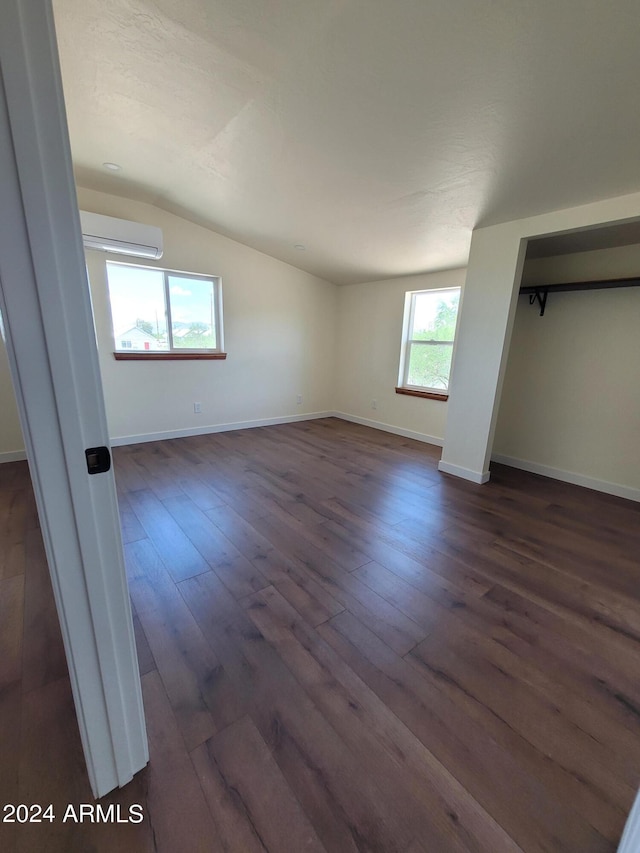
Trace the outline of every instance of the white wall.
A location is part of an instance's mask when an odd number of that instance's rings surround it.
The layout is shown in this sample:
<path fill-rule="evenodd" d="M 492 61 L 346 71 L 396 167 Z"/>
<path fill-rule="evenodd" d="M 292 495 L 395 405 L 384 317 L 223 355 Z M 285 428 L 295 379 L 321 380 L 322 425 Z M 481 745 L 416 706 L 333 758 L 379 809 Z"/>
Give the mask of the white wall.
<path fill-rule="evenodd" d="M 448 403 L 396 394 L 401 346 L 405 294 L 409 291 L 463 286 L 465 269 L 458 270 L 412 276 L 341 287 L 338 292 L 338 354 L 336 384 L 336 409 L 340 413 L 361 421 L 393 427 L 398 432 L 438 443 L 443 439 Z M 372 400 L 377 402 L 377 409 L 372 409 Z"/>
<path fill-rule="evenodd" d="M 608 278 L 625 278 L 640 277 L 640 244 L 636 244 L 607 249 L 561 255 L 545 258 L 526 260 L 522 276 L 522 285 L 530 285 L 575 282 L 575 281 L 602 280 Z"/>
<path fill-rule="evenodd" d="M 443 453 L 438 469 L 477 482 L 485 482 L 489 476 L 489 467 L 501 394 L 518 299 L 517 295 L 524 261 L 524 248 L 529 238 L 640 219 L 640 192 L 479 229 L 473 231 L 453 368 L 454 378 L 451 388 Z"/>
<path fill-rule="evenodd" d="M 161 226 L 164 233 L 165 254 L 157 266 L 222 276 L 226 361 L 115 362 L 114 358 L 105 275 L 106 254 L 87 251 L 87 257 L 110 434 L 115 440 L 261 420 L 282 418 L 332 410 L 335 345 L 336 286 L 204 228 L 149 205 L 82 189 L 77 192 L 81 209 Z M 22 448 L 6 361 L 6 353 L 0 353 L 0 453 Z M 202 414 L 193 413 L 193 402 L 202 402 Z M 303 405 L 296 405 L 296 394 L 303 394 Z"/>
<path fill-rule="evenodd" d="M 527 295 L 519 298 L 494 442 L 493 456 L 504 461 L 526 463 L 525 467 L 556 475 L 580 475 L 576 481 L 626 495 L 625 489 L 611 489 L 611 485 L 640 490 L 640 454 L 637 449 L 640 424 L 640 288 L 549 294 L 544 318 L 536 306 L 529 306 Z M 640 246 L 633 246 L 526 261 L 522 281 L 533 285 L 640 275 Z"/>

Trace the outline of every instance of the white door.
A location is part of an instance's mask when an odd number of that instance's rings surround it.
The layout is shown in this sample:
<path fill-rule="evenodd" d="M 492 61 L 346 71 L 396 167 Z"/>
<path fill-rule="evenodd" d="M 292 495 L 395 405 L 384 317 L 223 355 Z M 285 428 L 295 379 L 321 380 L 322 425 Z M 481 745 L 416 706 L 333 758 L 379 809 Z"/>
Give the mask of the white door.
<path fill-rule="evenodd" d="M 89 474 L 85 450 L 109 446 L 108 435 L 75 193 L 50 0 L 2 0 L 0 15 L 0 310 L 61 628 L 89 777 L 96 797 L 128 782 L 148 761 L 142 701 L 122 549 L 113 472 Z"/>

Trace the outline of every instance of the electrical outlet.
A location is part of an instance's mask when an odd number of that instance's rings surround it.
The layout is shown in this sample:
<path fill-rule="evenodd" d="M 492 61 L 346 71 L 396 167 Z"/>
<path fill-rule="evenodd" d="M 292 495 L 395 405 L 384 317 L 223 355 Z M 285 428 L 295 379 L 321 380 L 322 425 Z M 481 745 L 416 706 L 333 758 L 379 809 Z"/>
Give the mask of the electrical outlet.
<path fill-rule="evenodd" d="M 199 414 L 203 411 L 202 410 L 201 402 L 194 402 L 193 407 L 194 413 Z"/>
<path fill-rule="evenodd" d="M 371 402 L 371 408 L 374 410 L 378 409 L 377 408 L 377 400 L 375 399 L 374 398 Z"/>
<path fill-rule="evenodd" d="M 302 394 L 298 394 L 296 397 L 296 403 L 297 405 L 301 405 L 303 401 L 303 397 Z"/>

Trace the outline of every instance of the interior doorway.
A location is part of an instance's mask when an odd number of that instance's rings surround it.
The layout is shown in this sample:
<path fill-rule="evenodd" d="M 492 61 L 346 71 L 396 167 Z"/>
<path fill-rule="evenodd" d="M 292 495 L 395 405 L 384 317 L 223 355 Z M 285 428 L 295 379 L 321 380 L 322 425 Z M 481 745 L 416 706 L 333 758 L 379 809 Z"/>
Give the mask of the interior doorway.
<path fill-rule="evenodd" d="M 632 221 L 529 240 L 527 249 L 495 435 L 492 460 L 631 499 L 640 500 L 640 460 L 635 449 L 640 421 L 640 342 L 636 327 L 640 314 L 640 222 Z"/>

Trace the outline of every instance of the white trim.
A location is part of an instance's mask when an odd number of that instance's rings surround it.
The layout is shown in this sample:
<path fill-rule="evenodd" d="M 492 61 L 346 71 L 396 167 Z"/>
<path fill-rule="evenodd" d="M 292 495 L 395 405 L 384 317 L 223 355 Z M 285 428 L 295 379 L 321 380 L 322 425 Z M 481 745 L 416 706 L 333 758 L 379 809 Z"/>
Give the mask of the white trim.
<path fill-rule="evenodd" d="M 5 324 L 8 356 L 66 655 L 79 728 L 91 787 L 96 798 L 125 783 L 149 761 L 140 681 L 122 547 L 113 471 L 89 477 L 84 448 L 107 445 L 107 425 L 75 190 L 50 0 L 3 0 L 0 33 L 0 171 L 3 175 L 3 224 L 0 233 L 0 306 Z"/>
<path fill-rule="evenodd" d="M 414 343 L 430 345 L 449 345 L 453 348 L 455 344 L 455 334 L 457 330 L 459 311 L 463 288 L 459 285 L 445 288 L 430 288 L 405 292 L 405 302 L 398 384 L 402 387 L 437 393 L 448 393 L 449 383 L 446 389 L 438 389 L 425 386 L 413 386 L 408 383 L 411 347 Z M 444 293 L 448 291 L 458 291 L 459 297 L 456 315 L 456 330 L 454 330 L 454 339 L 450 341 L 427 341 L 410 338 L 413 331 L 415 313 L 416 297 L 423 294 Z M 453 362 L 452 358 L 451 367 Z"/>
<path fill-rule="evenodd" d="M 26 450 L 17 450 L 15 451 L 0 452 L 0 464 L 9 463 L 19 461 L 23 461 L 27 459 Z"/>
<path fill-rule="evenodd" d="M 443 442 L 442 438 L 436 437 L 380 422 L 337 411 L 323 411 L 296 415 L 284 416 L 246 421 L 211 425 L 200 427 L 114 437 L 110 440 L 113 447 L 125 445 L 164 440 L 199 435 L 230 431 L 334 417 L 345 421 L 352 422 L 426 443 L 441 447 Z"/>
<path fill-rule="evenodd" d="M 162 277 L 162 281 L 168 349 L 157 349 L 161 352 L 182 354 L 193 353 L 217 353 L 224 352 L 224 341 L 222 315 L 222 280 L 220 276 L 207 274 L 180 271 L 157 266 L 151 266 L 138 263 L 106 259 L 105 265 L 109 311 L 114 352 L 128 352 L 130 348 L 122 348 L 122 334 L 116 336 L 114 324 L 109 271 L 109 267 L 124 267 L 131 270 L 142 270 L 160 273 Z M 213 293 L 211 303 L 213 324 L 212 329 L 217 344 L 215 348 L 176 347 L 174 341 L 173 325 L 169 277 L 177 277 L 204 281 L 211 284 Z"/>
<path fill-rule="evenodd" d="M 443 445 L 443 439 L 396 426 L 337 411 L 322 411 L 303 414 L 210 425 L 199 427 L 111 437 L 109 442 L 113 447 L 193 436 L 282 424 L 333 417 L 362 425 L 440 447 Z M 26 459 L 26 454 L 23 450 L 7 453 L 0 453 L 0 463 Z"/>
<path fill-rule="evenodd" d="M 441 460 L 438 464 L 438 470 L 467 480 L 477 484 L 483 484 L 489 481 L 490 477 L 490 471 L 478 472 Z"/>
<path fill-rule="evenodd" d="M 577 473 L 555 468 L 531 461 L 516 458 L 500 454 L 493 454 L 491 460 L 495 462 L 526 471 L 619 497 L 634 501 L 640 501 L 640 489 L 597 479 Z"/>
<path fill-rule="evenodd" d="M 618 850 L 618 853 L 640 853 L 640 791 L 637 795 L 627 820 Z"/>
<path fill-rule="evenodd" d="M 111 446 L 118 446 L 179 438 L 184 437 L 245 429 L 311 420 L 337 416 L 331 411 L 303 414 L 220 424 L 216 424 L 200 427 L 115 437 L 111 439 Z"/>
<path fill-rule="evenodd" d="M 351 422 L 356 423 L 376 429 L 433 445 L 443 447 L 443 439 L 441 438 L 421 433 L 393 425 L 341 412 L 336 412 L 328 413 L 327 416 L 331 416 Z"/>

